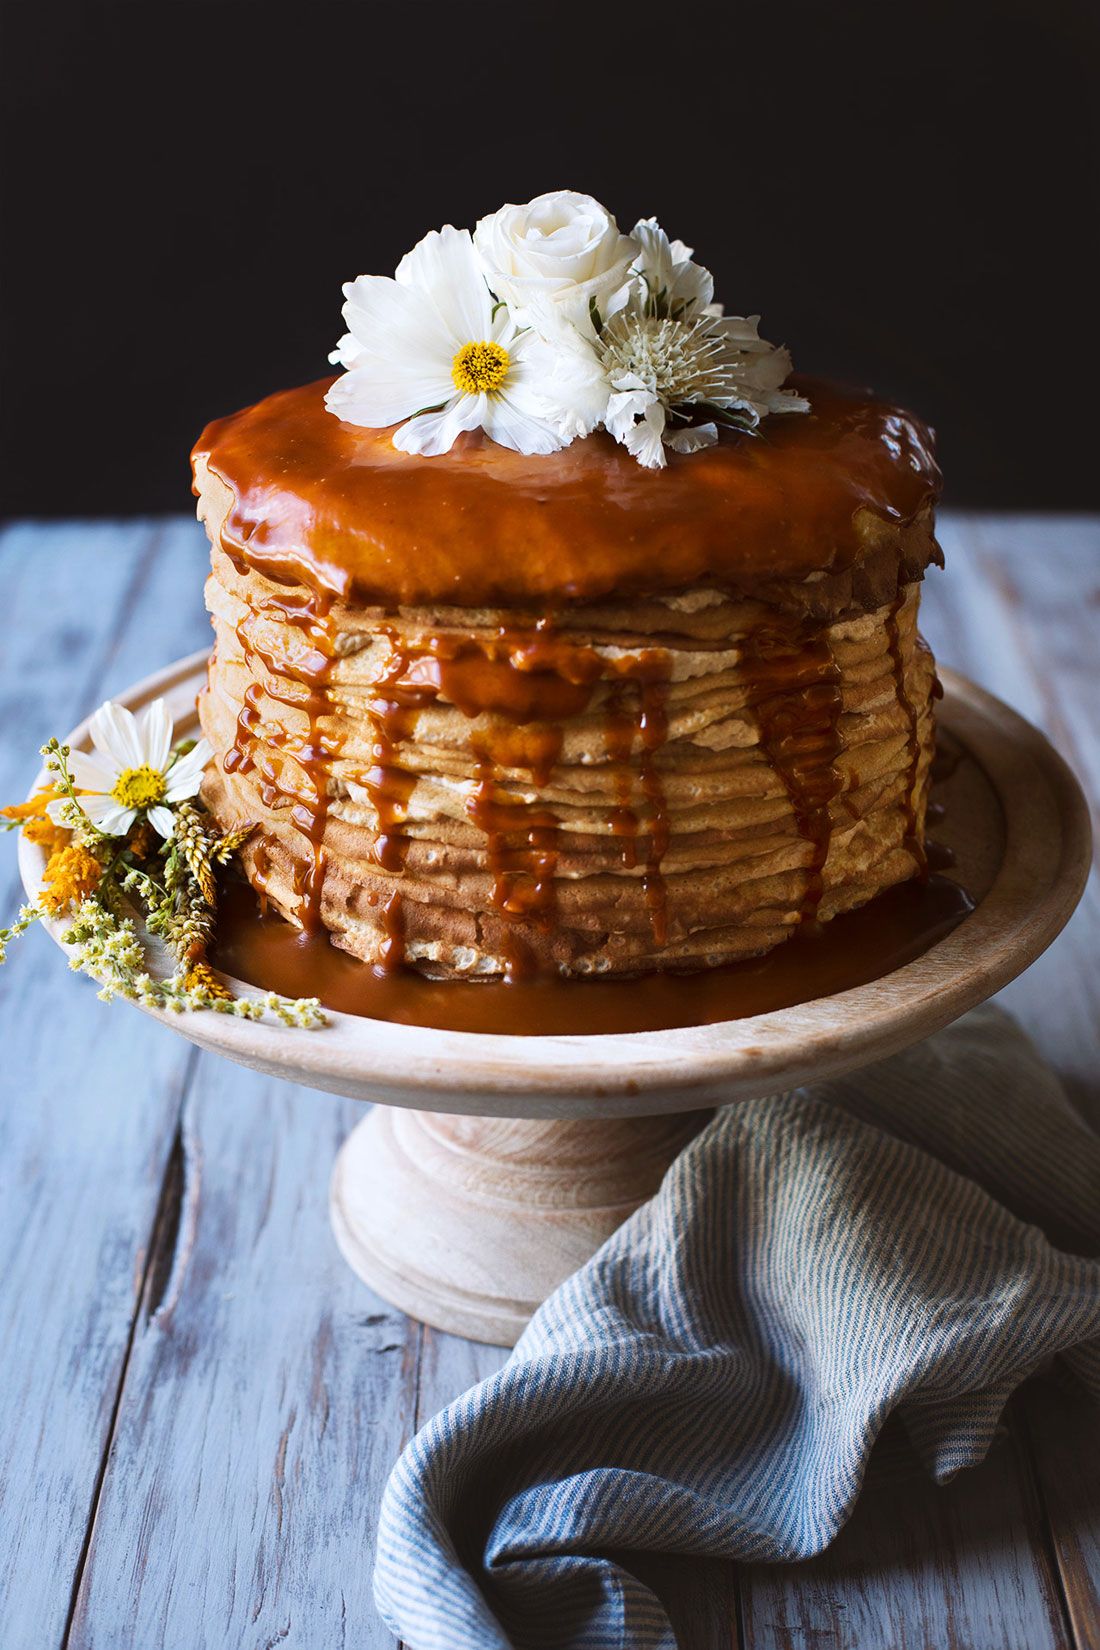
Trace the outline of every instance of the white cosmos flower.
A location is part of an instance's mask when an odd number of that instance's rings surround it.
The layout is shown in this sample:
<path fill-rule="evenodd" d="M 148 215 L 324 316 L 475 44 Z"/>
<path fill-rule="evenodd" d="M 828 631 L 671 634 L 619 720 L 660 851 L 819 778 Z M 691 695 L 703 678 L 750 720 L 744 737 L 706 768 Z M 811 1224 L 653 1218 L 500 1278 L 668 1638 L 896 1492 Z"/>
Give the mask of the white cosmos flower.
<path fill-rule="evenodd" d="M 108 700 L 95 712 L 90 724 L 93 755 L 74 749 L 69 756 L 69 769 L 83 809 L 94 826 L 110 837 L 123 836 L 141 813 L 166 841 L 173 833 L 174 817 L 168 804 L 186 800 L 197 794 L 205 767 L 213 753 L 207 739 L 200 739 L 188 754 L 172 759 L 173 726 L 164 700 L 155 700 L 136 717 L 127 709 Z M 48 812 L 55 824 L 68 825 L 64 812 L 69 805 L 65 798 L 50 802 Z"/>
<path fill-rule="evenodd" d="M 508 306 L 495 303 L 468 231 L 446 226 L 427 235 L 399 264 L 394 278 L 363 276 L 345 286 L 344 318 L 350 330 L 329 359 L 347 369 L 325 395 L 328 410 L 347 422 L 377 429 L 400 423 L 393 437 L 394 446 L 411 453 L 438 455 L 449 450 L 460 432 L 482 427 L 493 441 L 523 453 L 549 453 L 563 446 L 563 440 L 541 416 L 528 355 L 532 334 L 519 332 Z"/>
<path fill-rule="evenodd" d="M 640 250 L 628 288 L 598 325 L 588 316 L 562 316 L 543 304 L 531 312 L 541 342 L 530 354 L 537 367 L 546 415 L 569 439 L 602 425 L 647 468 L 666 465 L 665 447 L 687 454 L 718 441 L 717 419 L 752 430 L 770 413 L 808 411 L 808 402 L 782 386 L 791 368 L 788 353 L 758 336 L 758 317 L 725 317 L 714 303 L 711 273 L 692 261 L 690 247 L 672 242 L 652 219 L 639 222 L 633 233 Z M 694 408 L 715 412 L 717 417 L 691 423 Z"/>
<path fill-rule="evenodd" d="M 614 311 L 640 247 L 632 238 L 622 234 L 612 214 L 591 196 L 568 190 L 547 192 L 523 205 L 507 205 L 478 222 L 473 241 L 483 263 L 490 288 L 523 320 L 535 304 L 563 305 L 571 315 L 584 316 L 593 301 L 604 315 Z"/>

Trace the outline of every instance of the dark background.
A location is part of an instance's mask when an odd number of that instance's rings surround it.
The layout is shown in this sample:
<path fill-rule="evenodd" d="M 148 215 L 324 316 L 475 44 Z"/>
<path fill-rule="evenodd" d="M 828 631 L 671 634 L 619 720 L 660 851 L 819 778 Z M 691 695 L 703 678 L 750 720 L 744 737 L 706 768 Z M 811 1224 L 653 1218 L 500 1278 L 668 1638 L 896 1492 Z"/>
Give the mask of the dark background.
<path fill-rule="evenodd" d="M 790 344 L 798 368 L 869 382 L 918 409 L 937 426 L 951 503 L 1068 509 L 1100 505 L 1095 443 L 1100 378 L 1096 319 L 1097 4 L 1056 3 L 664 6 L 309 3 L 127 3 L 68 5 L 28 0 L 3 7 L 2 499 L 4 513 L 119 513 L 190 508 L 187 452 L 205 421 L 276 388 L 321 375 L 341 329 L 340 282 L 361 272 L 385 273 L 426 230 L 561 186 L 600 196 L 626 227 L 650 212 L 712 267 L 728 310 L 761 313 L 763 335 Z"/>

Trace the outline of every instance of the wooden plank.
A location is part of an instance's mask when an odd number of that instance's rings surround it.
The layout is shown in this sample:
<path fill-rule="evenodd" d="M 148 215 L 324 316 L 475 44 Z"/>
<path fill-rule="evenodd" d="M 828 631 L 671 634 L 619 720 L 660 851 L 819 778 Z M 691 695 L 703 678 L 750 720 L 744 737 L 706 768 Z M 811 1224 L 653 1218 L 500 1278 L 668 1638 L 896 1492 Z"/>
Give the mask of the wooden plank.
<path fill-rule="evenodd" d="M 1033 684 L 1034 718 L 1074 768 L 1091 802 L 1095 830 L 1094 862 L 1100 866 L 1100 724 L 1097 717 L 1097 684 L 1100 674 L 1100 521 L 1071 519 L 1054 523 L 1036 518 L 983 520 L 976 525 L 976 553 L 986 584 L 998 591 L 1017 671 Z M 1061 1073 L 1076 1104 L 1100 1130 L 1100 1063 L 1097 1059 L 1097 1029 L 1100 1025 L 1100 872 L 1094 869 L 1084 900 L 1068 929 L 1031 971 L 1005 993 L 1005 1004 L 1020 1018 L 1048 1059 Z"/>
<path fill-rule="evenodd" d="M 377 1507 L 386 1477 L 413 1428 L 418 1329 L 369 1293 L 339 1257 L 328 1223 L 327 1186 L 336 1149 L 360 1113 L 355 1104 L 296 1088 L 203 1055 L 185 1105 L 178 1217 L 161 1234 L 127 1369 L 110 1454 L 69 1641 L 70 1650 L 157 1646 L 159 1650 L 357 1647 L 393 1646 L 371 1600 L 371 1563 Z"/>
<path fill-rule="evenodd" d="M 508 1349 L 478 1344 L 425 1326 L 422 1330 L 422 1345 L 419 1358 L 417 1402 L 415 1412 L 415 1429 L 419 1430 L 431 1417 L 471 1387 L 498 1371 L 510 1355 Z"/>
<path fill-rule="evenodd" d="M 1048 1377 L 1032 1384 L 1021 1396 L 1020 1408 L 1033 1457 L 1035 1474 L 1049 1522 L 1052 1550 L 1059 1570 L 1077 1650 L 1100 1650 L 1100 1428 L 1100 1411 L 1095 1403 L 1074 1387 Z"/>
<path fill-rule="evenodd" d="M 1042 727 L 1080 777 L 1094 809 L 1100 851 L 1100 732 L 1095 711 L 1100 637 L 1097 602 L 1100 591 L 1100 518 L 952 518 L 943 534 L 949 577 L 927 580 L 924 629 L 943 662 L 962 669 Z M 1053 947 L 1001 996 L 1063 1078 L 1075 1103 L 1100 1128 L 1100 1064 L 1097 1060 L 1097 1027 L 1100 1023 L 1100 973 L 1095 962 L 1100 946 L 1100 878 L 1094 873 L 1079 910 Z"/>
<path fill-rule="evenodd" d="M 1100 839 L 1100 731 L 1096 716 L 1098 676 L 1100 672 L 1100 518 L 982 517 L 975 526 L 976 555 L 985 583 L 998 591 L 1014 648 L 1033 686 L 1037 704 L 1034 719 L 1072 763 L 1092 804 L 1094 822 Z"/>
<path fill-rule="evenodd" d="M 91 983 L 72 976 L 46 935 L 32 931 L 14 946 L 0 978 L 0 1279 L 0 1590 L 3 1643 L 15 1649 L 61 1644 L 125 1358 L 190 1050 L 130 1009 L 99 1004 Z M 5 603 L 0 679 L 0 798 L 21 799 L 39 766 L 38 746 L 52 732 L 63 734 L 113 685 L 144 673 L 169 649 L 193 648 L 202 630 L 201 606 L 181 603 L 183 537 L 178 530 L 102 523 L 94 528 L 13 526 L 0 535 L 0 577 Z M 21 900 L 12 838 L 3 839 L 0 887 L 6 912 Z"/>
<path fill-rule="evenodd" d="M 1029 1491 L 1026 1467 L 1010 1434 L 999 1436 L 983 1466 L 963 1472 L 945 1488 L 933 1485 L 895 1424 L 877 1446 L 855 1514 L 831 1548 L 817 1560 L 796 1566 L 748 1566 L 740 1572 L 745 1650 L 800 1650 L 804 1646 L 828 1646 L 830 1650 L 864 1650 L 887 1645 L 893 1650 L 934 1646 L 941 1650 L 1057 1650 L 1069 1645 L 1057 1575 L 1045 1554 L 1041 1513 Z"/>

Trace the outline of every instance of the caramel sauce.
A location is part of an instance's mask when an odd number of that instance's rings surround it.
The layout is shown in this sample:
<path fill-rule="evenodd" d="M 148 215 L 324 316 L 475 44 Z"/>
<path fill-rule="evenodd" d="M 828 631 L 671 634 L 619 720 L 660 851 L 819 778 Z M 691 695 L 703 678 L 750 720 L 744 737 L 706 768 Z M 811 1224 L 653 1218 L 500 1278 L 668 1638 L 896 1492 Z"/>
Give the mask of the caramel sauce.
<path fill-rule="evenodd" d="M 472 431 L 461 436 L 449 453 L 428 459 L 395 449 L 391 432 L 348 425 L 326 411 L 323 397 L 331 378 L 281 393 L 207 427 L 192 456 L 224 480 L 233 497 L 221 542 L 233 559 L 278 581 L 301 583 L 326 596 L 372 603 L 558 607 L 567 603 L 709 585 L 766 599 L 777 581 L 800 581 L 824 571 L 844 571 L 865 548 L 855 519 L 862 510 L 899 525 L 910 521 L 936 498 L 940 484 L 929 430 L 915 417 L 864 392 L 797 377 L 791 381 L 811 399 L 810 414 L 769 419 L 757 436 L 725 431 L 718 445 L 691 455 L 669 454 L 666 470 L 646 470 L 606 434 L 598 433 L 548 457 L 517 454 Z"/>
<path fill-rule="evenodd" d="M 624 737 L 622 760 L 627 762 L 636 741 L 639 749 L 638 781 L 647 805 L 646 870 L 640 884 L 658 945 L 667 935 L 666 901 L 661 866 L 669 841 L 667 812 L 655 758 L 668 733 L 664 703 L 669 662 L 663 649 L 647 648 L 611 660 L 559 633 L 549 617 L 527 627 L 503 627 L 486 643 L 451 633 L 429 634 L 415 642 L 391 640 L 391 660 L 369 705 L 381 766 L 365 781 L 379 816 L 380 842 L 387 843 L 383 866 L 399 872 L 404 859 L 395 847 L 400 829 L 389 801 L 407 802 L 412 782 L 395 790 L 395 756 L 400 730 L 395 718 L 440 697 L 469 717 L 488 719 L 471 740 L 477 771 L 467 807 L 468 816 L 484 835 L 494 910 L 505 922 L 503 946 L 509 979 L 523 979 L 535 972 L 535 961 L 518 928 L 529 922 L 548 932 L 554 922 L 558 821 L 552 810 L 509 799 L 501 770 L 527 769 L 535 786 L 545 787 L 560 753 L 564 722 L 588 709 L 596 684 L 610 677 L 615 698 L 611 721 L 619 720 L 623 692 L 633 692 L 637 708 Z M 621 827 L 620 812 L 629 818 L 633 838 L 640 833 L 636 814 L 621 809 L 609 823 L 613 831 Z"/>
<path fill-rule="evenodd" d="M 237 716 L 234 743 L 223 759 L 224 770 L 228 773 L 236 772 L 245 773 L 254 767 L 254 746 L 262 719 L 259 707 L 264 695 L 261 683 L 253 682 L 245 690 L 240 711 Z"/>
<path fill-rule="evenodd" d="M 390 648 L 388 660 L 372 686 L 367 712 L 372 732 L 372 767 L 359 778 L 375 809 L 377 821 L 374 856 L 380 868 L 396 874 L 402 871 L 408 847 L 402 828 L 416 778 L 400 765 L 401 744 L 413 732 L 418 712 L 434 697 L 435 688 L 408 680 L 409 658 L 393 630 L 384 630 Z M 390 944 L 393 935 L 388 936 L 385 956 L 396 956 L 400 947 Z M 399 894 L 392 897 L 399 902 L 393 909 L 400 910 Z"/>
<path fill-rule="evenodd" d="M 405 920 L 401 892 L 395 889 L 383 909 L 383 920 L 385 936 L 381 953 L 380 970 L 383 974 L 393 974 L 404 968 L 405 959 Z M 329 945 L 326 937 L 323 943 Z"/>
<path fill-rule="evenodd" d="M 892 888 L 859 910 L 821 924 L 803 925 L 788 941 L 757 959 L 690 974 L 652 974 L 621 980 L 526 979 L 518 983 L 432 980 L 410 969 L 375 969 L 333 946 L 325 934 L 304 934 L 275 914 L 261 914 L 251 888 L 236 879 L 224 885 L 214 957 L 215 965 L 236 978 L 290 996 L 315 995 L 330 1009 L 375 1019 L 437 1029 L 516 1035 L 583 1035 L 662 1030 L 749 1017 L 825 997 L 871 982 L 915 959 L 953 930 L 973 909 L 973 900 L 955 882 L 936 874 Z"/>
<path fill-rule="evenodd" d="M 840 721 L 843 711 L 840 670 L 833 657 L 826 632 L 777 617 L 754 631 L 745 653 L 756 684 L 751 702 L 758 726 L 762 749 L 790 799 L 799 836 L 811 847 L 799 917 L 802 925 L 815 920 L 824 889 L 823 876 L 832 837 L 832 805 L 843 789 L 844 781 L 835 764 L 842 750 Z"/>
<path fill-rule="evenodd" d="M 477 781 L 467 807 L 472 821 L 485 833 L 489 868 L 493 876 L 492 903 L 497 913 L 505 919 L 531 920 L 544 929 L 551 927 L 555 908 L 554 874 L 557 860 L 556 841 L 558 821 L 550 811 L 502 801 L 497 796 L 496 764 L 488 757 L 478 763 Z M 511 982 L 532 977 L 537 968 L 530 949 L 515 930 L 505 929 L 506 978 Z"/>
<path fill-rule="evenodd" d="M 665 681 L 651 678 L 640 682 L 638 728 L 641 751 L 639 777 L 649 814 L 645 872 L 642 879 L 643 892 L 649 915 L 654 944 L 664 946 L 668 937 L 668 913 L 666 888 L 661 869 L 663 859 L 668 847 L 670 834 L 666 800 L 655 757 L 667 739 L 667 687 Z"/>

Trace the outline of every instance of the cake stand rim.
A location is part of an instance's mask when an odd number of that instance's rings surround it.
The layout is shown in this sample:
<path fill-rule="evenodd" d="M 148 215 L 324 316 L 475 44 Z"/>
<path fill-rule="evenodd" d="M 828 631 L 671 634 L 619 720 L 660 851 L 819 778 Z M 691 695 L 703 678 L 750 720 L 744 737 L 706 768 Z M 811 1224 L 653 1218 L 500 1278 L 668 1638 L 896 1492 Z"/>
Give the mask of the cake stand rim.
<path fill-rule="evenodd" d="M 941 715 L 982 766 L 1005 814 L 1005 855 L 986 897 L 958 927 L 914 961 L 861 987 L 750 1018 L 661 1031 L 535 1036 L 435 1030 L 328 1011 L 329 1025 L 312 1033 L 205 1012 L 178 1014 L 143 1008 L 152 1017 L 213 1052 L 292 1081 L 351 1097 L 434 1110 L 506 1116 L 608 1117 L 666 1113 L 763 1094 L 839 1073 L 888 1055 L 948 1024 L 1023 973 L 1061 932 L 1082 895 L 1091 864 L 1091 823 L 1087 802 L 1072 770 L 1042 732 L 986 690 L 952 669 L 940 667 L 945 693 Z M 135 709 L 162 695 L 182 700 L 205 672 L 210 650 L 201 648 L 117 694 L 116 701 Z M 29 898 L 37 897 L 44 865 L 43 851 L 21 836 L 18 863 Z M 1044 862 L 1036 830 L 1026 828 L 1029 809 L 1059 829 L 1060 851 L 1053 866 Z M 49 934 L 64 951 L 65 921 L 43 919 Z M 73 747 L 87 742 L 89 716 L 67 739 Z M 186 732 L 196 712 L 176 707 L 176 725 Z M 1026 759 L 1033 773 L 1012 780 L 1012 764 Z M 261 996 L 256 987 L 234 980 L 242 995 Z M 1005 807 L 1006 788 L 1018 806 Z"/>

